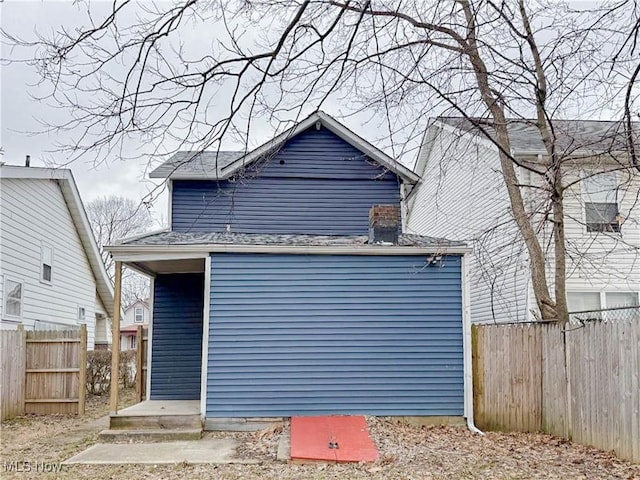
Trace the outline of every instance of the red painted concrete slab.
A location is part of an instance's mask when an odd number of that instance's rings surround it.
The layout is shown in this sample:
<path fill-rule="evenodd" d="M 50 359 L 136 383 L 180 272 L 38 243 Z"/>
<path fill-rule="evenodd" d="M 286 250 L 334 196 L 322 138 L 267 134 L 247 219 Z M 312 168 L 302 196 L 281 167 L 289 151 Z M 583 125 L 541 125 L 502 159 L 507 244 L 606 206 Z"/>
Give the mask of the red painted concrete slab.
<path fill-rule="evenodd" d="M 378 458 L 378 451 L 368 432 L 366 421 L 363 416 L 319 416 L 315 417 L 291 417 L 291 460 L 301 460 L 347 462 L 375 462 Z"/>

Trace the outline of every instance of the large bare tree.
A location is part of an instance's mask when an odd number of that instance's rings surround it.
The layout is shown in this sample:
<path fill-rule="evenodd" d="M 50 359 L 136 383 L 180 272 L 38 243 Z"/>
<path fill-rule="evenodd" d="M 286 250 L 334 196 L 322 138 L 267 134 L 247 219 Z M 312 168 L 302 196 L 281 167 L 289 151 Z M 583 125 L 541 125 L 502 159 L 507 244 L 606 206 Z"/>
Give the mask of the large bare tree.
<path fill-rule="evenodd" d="M 536 303 L 543 320 L 566 321 L 567 240 L 565 233 L 565 192 L 573 185 L 564 178 L 564 166 L 581 149 L 560 146 L 553 119 L 559 117 L 622 118 L 627 151 L 614 167 L 635 176 L 639 168 L 632 119 L 638 114 L 638 7 L 634 1 L 622 0 L 601 4 L 481 0 L 444 0 L 429 2 L 414 0 L 259 0 L 251 1 L 201 0 L 141 5 L 127 0 L 114 2 L 109 12 L 100 16 L 92 13 L 88 26 L 30 40 L 11 37 L 18 46 L 35 48 L 34 64 L 51 87 L 50 98 L 71 113 L 65 123 L 49 125 L 56 132 L 81 132 L 70 147 L 77 157 L 90 156 L 99 161 L 135 136 L 152 143 L 152 152 L 219 148 L 229 139 L 247 144 L 257 126 L 269 121 L 282 129 L 304 113 L 330 103 L 346 115 L 367 111 L 386 132 L 386 142 L 396 156 L 410 153 L 429 116 L 446 111 L 469 119 L 497 148 L 512 215 L 528 255 Z M 508 127 L 509 118 L 531 118 L 547 152 L 539 162 L 525 162 L 513 157 Z M 551 250 L 538 235 L 540 215 L 527 209 L 518 171 L 530 171 L 542 180 L 539 189 L 546 228 L 550 229 Z"/>
<path fill-rule="evenodd" d="M 104 246 L 112 245 L 118 240 L 148 231 L 151 227 L 153 222 L 150 214 L 146 208 L 140 203 L 128 198 L 120 196 L 110 196 L 95 199 L 87 204 L 86 209 L 93 232 L 99 247 L 103 262 L 112 281 L 114 276 L 114 262 L 108 251 L 104 250 Z M 127 270 L 123 276 L 122 285 L 123 305 L 127 306 L 139 299 L 146 300 L 149 296 L 149 283 L 147 279 L 133 271 Z"/>

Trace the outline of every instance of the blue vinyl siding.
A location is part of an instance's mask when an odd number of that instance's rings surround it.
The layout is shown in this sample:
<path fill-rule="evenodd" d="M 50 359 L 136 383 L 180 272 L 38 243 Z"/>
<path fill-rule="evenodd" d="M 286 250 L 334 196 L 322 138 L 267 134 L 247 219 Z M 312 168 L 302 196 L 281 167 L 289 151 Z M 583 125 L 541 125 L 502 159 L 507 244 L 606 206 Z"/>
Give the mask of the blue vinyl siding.
<path fill-rule="evenodd" d="M 460 256 L 445 256 L 443 263 L 425 266 L 425 256 L 348 256 L 241 254 L 212 254 L 207 383 L 207 417 L 241 417 L 363 413 L 378 415 L 463 415 L 463 351 Z"/>
<path fill-rule="evenodd" d="M 291 139 L 270 159 L 257 161 L 242 171 L 236 179 L 221 181 L 174 181 L 172 192 L 172 230 L 180 232 L 198 231 L 221 232 L 229 225 L 234 233 L 282 233 L 348 235 L 364 235 L 368 233 L 368 210 L 375 204 L 400 204 L 399 179 L 369 159 L 361 152 L 326 129 L 308 130 Z"/>
<path fill-rule="evenodd" d="M 188 400 L 200 398 L 204 292 L 204 273 L 194 274 L 169 274 L 159 275 L 155 278 L 153 309 L 151 379 L 150 399 L 155 400 Z"/>

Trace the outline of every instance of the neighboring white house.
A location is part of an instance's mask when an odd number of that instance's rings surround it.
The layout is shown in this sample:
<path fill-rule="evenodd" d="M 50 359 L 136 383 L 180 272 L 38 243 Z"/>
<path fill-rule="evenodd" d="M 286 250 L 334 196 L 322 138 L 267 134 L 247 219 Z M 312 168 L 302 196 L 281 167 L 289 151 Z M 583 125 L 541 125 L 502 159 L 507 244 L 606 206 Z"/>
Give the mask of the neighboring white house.
<path fill-rule="evenodd" d="M 110 343 L 109 319 L 113 310 L 113 292 L 72 174 L 70 170 L 0 165 L 0 325 L 2 329 L 15 328 L 21 324 L 27 329 L 61 329 L 87 324 L 89 350 Z"/>
<path fill-rule="evenodd" d="M 150 315 L 150 310 L 148 301 L 138 299 L 125 309 L 121 320 L 120 335 L 120 348 L 122 351 L 127 350 L 132 350 L 137 348 L 136 339 L 137 327 L 140 326 L 147 328 L 149 323 Z"/>
<path fill-rule="evenodd" d="M 469 267 L 472 322 L 514 322 L 534 320 L 537 309 L 531 286 L 527 252 L 514 221 L 501 171 L 497 147 L 470 122 L 460 118 L 445 117 L 432 119 L 424 136 L 415 170 L 422 178 L 421 183 L 408 195 L 406 225 L 408 232 L 468 242 L 474 250 Z M 555 126 L 559 146 L 567 157 L 564 173 L 564 185 L 572 184 L 565 196 L 565 225 L 568 247 L 567 294 L 570 312 L 638 305 L 640 290 L 640 171 L 626 167 L 630 162 L 618 153 L 622 148 L 618 124 L 613 122 L 583 121 L 556 121 Z M 517 167 L 527 211 L 535 216 L 543 246 L 553 260 L 553 243 L 549 241 L 550 222 L 544 220 L 547 206 L 541 193 L 542 177 L 525 168 Z M 531 122 L 515 121 L 509 126 L 513 157 L 523 164 L 538 165 L 546 160 L 546 154 L 539 134 Z M 553 278 L 548 269 L 548 281 L 552 290 Z M 490 123 L 482 127 L 492 133 Z"/>

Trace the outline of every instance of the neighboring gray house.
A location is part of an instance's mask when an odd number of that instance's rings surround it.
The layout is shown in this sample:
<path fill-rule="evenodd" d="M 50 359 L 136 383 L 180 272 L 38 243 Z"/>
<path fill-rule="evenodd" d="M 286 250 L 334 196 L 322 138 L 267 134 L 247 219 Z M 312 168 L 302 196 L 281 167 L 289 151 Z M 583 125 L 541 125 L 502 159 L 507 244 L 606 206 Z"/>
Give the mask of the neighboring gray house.
<path fill-rule="evenodd" d="M 407 232 L 468 242 L 475 249 L 469 260 L 470 275 L 471 317 L 473 322 L 515 322 L 533 320 L 536 304 L 531 287 L 527 253 L 512 216 L 508 197 L 502 176 L 497 147 L 469 122 L 461 118 L 433 118 L 425 134 L 415 169 L 422 179 L 407 201 Z M 591 121 L 555 121 L 554 125 L 559 139 L 558 146 L 566 156 L 564 176 L 566 185 L 599 172 L 587 180 L 575 183 L 565 194 L 565 225 L 569 256 L 567 288 L 570 311 L 609 309 L 613 307 L 638 305 L 640 289 L 640 228 L 638 202 L 640 187 L 640 172 L 634 169 L 622 169 L 625 156 L 615 155 L 622 149 L 619 123 Z M 511 152 L 519 161 L 534 165 L 545 160 L 546 154 L 539 134 L 530 121 L 513 121 L 510 126 Z M 526 208 L 537 216 L 540 237 L 545 248 L 550 248 L 548 222 L 544 221 L 544 202 L 538 194 L 542 178 L 528 170 L 518 167 L 517 172 L 523 186 Z M 491 132 L 490 124 L 485 123 L 484 128 Z"/>
<path fill-rule="evenodd" d="M 113 309 L 113 294 L 110 280 L 103 264 L 72 174 L 70 170 L 0 165 L 0 326 L 4 329 L 12 329 L 22 324 L 26 329 L 61 329 L 87 324 L 89 350 L 110 342 L 109 322 Z"/>

